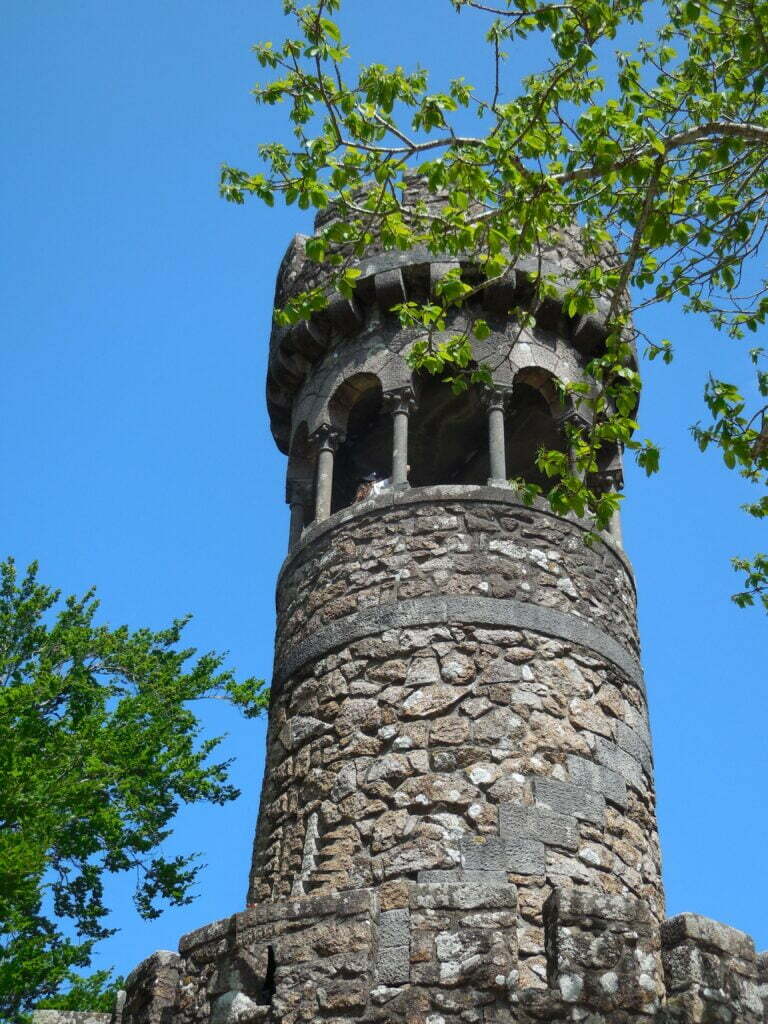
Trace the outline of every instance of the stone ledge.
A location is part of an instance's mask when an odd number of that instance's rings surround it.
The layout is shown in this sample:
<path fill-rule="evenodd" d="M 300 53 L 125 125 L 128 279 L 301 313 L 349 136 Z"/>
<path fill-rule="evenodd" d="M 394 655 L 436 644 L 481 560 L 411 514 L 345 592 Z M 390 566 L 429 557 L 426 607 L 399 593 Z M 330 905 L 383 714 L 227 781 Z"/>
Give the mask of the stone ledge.
<path fill-rule="evenodd" d="M 536 499 L 532 505 L 525 504 L 514 489 L 476 485 L 437 485 L 403 490 L 389 489 L 376 497 L 340 510 L 322 522 L 312 524 L 304 530 L 302 537 L 284 561 L 278 574 L 277 585 L 279 589 L 283 578 L 291 569 L 300 556 L 321 538 L 355 520 L 379 513 L 383 510 L 402 506 L 424 504 L 443 504 L 448 502 L 498 504 L 525 511 L 533 511 L 558 521 L 566 522 L 577 527 L 586 534 L 590 529 L 589 522 L 572 517 L 562 517 L 552 511 L 544 499 Z M 608 534 L 603 533 L 599 541 L 619 562 L 627 574 L 631 585 L 636 594 L 636 584 L 631 563 L 625 552 Z"/>
<path fill-rule="evenodd" d="M 575 615 L 511 599 L 472 597 L 426 597 L 404 601 L 384 603 L 340 619 L 318 630 L 304 641 L 290 647 L 277 658 L 272 684 L 277 688 L 307 662 L 319 659 L 331 651 L 372 635 L 394 629 L 437 624 L 474 625 L 528 630 L 573 643 L 592 651 L 612 662 L 645 694 L 641 665 L 627 649 L 588 620 Z"/>
<path fill-rule="evenodd" d="M 686 941 L 716 950 L 719 952 L 749 960 L 755 958 L 755 949 L 753 939 L 743 932 L 714 920 L 686 911 L 662 923 L 662 947 L 668 950 Z"/>
<path fill-rule="evenodd" d="M 110 1024 L 113 1014 L 89 1011 L 67 1011 L 50 1009 L 52 1010 L 35 1010 L 32 1016 L 32 1024 Z"/>

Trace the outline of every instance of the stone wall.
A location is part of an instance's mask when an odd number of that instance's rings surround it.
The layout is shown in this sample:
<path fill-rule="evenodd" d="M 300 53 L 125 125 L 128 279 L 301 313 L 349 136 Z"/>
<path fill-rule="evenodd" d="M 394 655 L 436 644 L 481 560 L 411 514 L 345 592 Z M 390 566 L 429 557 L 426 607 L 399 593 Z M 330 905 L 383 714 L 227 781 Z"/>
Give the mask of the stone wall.
<path fill-rule="evenodd" d="M 520 901 L 520 952 L 528 984 L 544 983 L 543 905 L 553 884 L 582 885 L 645 899 L 659 917 L 663 911 L 645 698 L 637 682 L 589 649 L 522 630 L 444 626 L 389 630 L 307 663 L 274 692 L 265 779 L 251 884 L 250 902 L 377 886 L 386 905 L 403 880 L 443 881 L 465 878 L 518 885 Z"/>
<path fill-rule="evenodd" d="M 461 595 L 518 600 L 575 615 L 592 623 L 637 656 L 638 652 L 635 585 L 627 559 L 609 540 L 586 546 L 584 527 L 541 508 L 525 507 L 513 491 L 471 486 L 426 488 L 397 492 L 357 505 L 306 531 L 303 541 L 280 573 L 277 592 L 277 662 L 290 647 L 345 616 L 385 603 L 441 595 Z"/>
<path fill-rule="evenodd" d="M 113 1018 L 113 1014 L 87 1011 L 39 1010 L 33 1013 L 33 1024 L 110 1024 Z"/>
<path fill-rule="evenodd" d="M 403 882 L 382 901 L 374 889 L 276 901 L 239 913 L 182 937 L 178 953 L 160 952 L 145 960 L 126 980 L 127 991 L 111 1020 L 116 1024 L 405 1024 L 768 1024 L 764 1002 L 765 954 L 757 958 L 750 937 L 712 920 L 685 913 L 660 925 L 645 901 L 574 886 L 554 886 L 543 908 L 545 972 L 542 984 L 528 985 L 519 947 L 520 895 L 515 885 L 466 877 L 447 881 Z M 108 1024 L 109 1014 L 38 1012 L 34 1024 Z"/>
<path fill-rule="evenodd" d="M 666 1020 L 671 1024 L 707 1024 L 711 1021 L 720 1024 L 762 1024 L 768 1017 L 760 988 L 759 968 L 752 939 L 742 932 L 698 915 L 684 913 L 664 922 L 662 929 L 663 959 L 667 990 Z"/>

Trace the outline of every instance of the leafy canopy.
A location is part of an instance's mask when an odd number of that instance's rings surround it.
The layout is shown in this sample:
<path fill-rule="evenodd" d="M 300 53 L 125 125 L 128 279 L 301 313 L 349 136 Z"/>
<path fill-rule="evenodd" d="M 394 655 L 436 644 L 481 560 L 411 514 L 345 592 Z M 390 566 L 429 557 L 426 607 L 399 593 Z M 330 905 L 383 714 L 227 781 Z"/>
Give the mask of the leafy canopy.
<path fill-rule="evenodd" d="M 592 424 L 567 428 L 573 457 L 541 451 L 538 463 L 553 480 L 548 496 L 556 510 L 591 514 L 597 527 L 604 527 L 622 496 L 601 493 L 588 485 L 601 447 L 617 443 L 629 449 L 649 475 L 658 470 L 660 452 L 650 439 L 638 440 L 634 414 L 641 384 L 630 357 L 633 309 L 676 300 L 737 340 L 758 332 L 768 316 L 768 290 L 753 268 L 766 232 L 768 112 L 764 90 L 768 74 L 768 0 L 565 0 L 446 0 L 446 14 L 474 20 L 488 42 L 493 84 L 486 95 L 462 77 L 433 92 L 427 71 L 372 64 L 355 70 L 335 16 L 343 0 L 317 0 L 304 6 L 283 0 L 296 31 L 282 42 L 256 45 L 257 61 L 274 76 L 253 90 L 259 104 L 285 104 L 296 141 L 263 143 L 257 172 L 224 165 L 220 187 L 226 199 L 241 204 L 249 194 L 272 206 L 277 198 L 305 209 L 339 203 L 340 216 L 317 234 L 306 247 L 310 258 L 334 266 L 332 288 L 351 295 L 359 272 L 354 264 L 374 238 L 389 249 L 426 245 L 432 252 L 472 257 L 482 268 L 487 282 L 499 278 L 520 258 L 538 252 L 539 240 L 578 221 L 588 263 L 575 274 L 564 303 L 574 318 L 607 306 L 609 333 L 606 351 L 585 369 L 599 387 L 566 386 L 591 411 Z M 761 346 L 747 351 L 755 372 L 754 396 L 746 396 L 730 383 L 713 379 L 705 386 L 706 419 L 691 429 L 702 450 L 714 445 L 728 466 L 754 484 L 759 496 L 745 508 L 751 516 L 768 516 L 768 378 Z M 466 314 L 466 328 L 447 342 L 439 334 L 445 310 L 462 306 L 478 287 L 454 274 L 431 304 L 396 307 L 404 323 L 421 328 L 424 335 L 410 357 L 414 366 L 443 374 L 458 388 L 479 378 L 471 362 L 472 338 L 484 336 L 488 326 Z M 766 555 L 733 560 L 747 576 L 737 603 L 768 602 Z M 532 36 L 541 40 L 542 67 L 515 91 L 509 57 Z M 406 174 L 421 173 L 432 191 L 447 190 L 447 202 L 409 210 L 402 201 Z M 278 315 L 280 324 L 296 323 L 327 302 L 328 294 L 317 288 L 292 298 Z M 644 338 L 646 355 L 669 362 L 675 354 L 672 339 Z M 648 38 L 622 49 L 623 38 L 635 39 L 644 19 L 661 19 Z M 553 290 L 554 283 L 540 274 L 535 301 Z M 521 328 L 532 314 L 515 310 Z M 606 245 L 617 255 L 605 262 Z"/>
<path fill-rule="evenodd" d="M 232 701 L 252 717 L 265 709 L 266 695 L 261 682 L 251 678 L 240 683 L 223 666 L 224 656 L 211 652 L 195 659 L 196 650 L 180 646 L 185 618 L 160 631 L 94 624 L 98 604 L 93 591 L 61 602 L 59 593 L 38 582 L 35 563 L 20 579 L 12 558 L 0 563 L 0 938 L 0 1020 L 14 1020 L 40 998 L 55 995 L 66 982 L 72 984 L 67 1008 L 92 1009 L 109 978 L 102 974 L 79 980 L 71 969 L 88 965 L 94 943 L 112 933 L 105 926 L 104 875 L 130 870 L 136 877 L 135 904 L 144 919 L 159 916 L 161 905 L 187 905 L 199 867 L 194 853 L 167 857 L 161 851 L 180 803 L 226 803 L 239 795 L 228 781 L 229 762 L 210 760 L 221 738 L 206 738 L 190 703 L 208 697 Z M 85 999 L 88 1005 L 68 1005 Z"/>

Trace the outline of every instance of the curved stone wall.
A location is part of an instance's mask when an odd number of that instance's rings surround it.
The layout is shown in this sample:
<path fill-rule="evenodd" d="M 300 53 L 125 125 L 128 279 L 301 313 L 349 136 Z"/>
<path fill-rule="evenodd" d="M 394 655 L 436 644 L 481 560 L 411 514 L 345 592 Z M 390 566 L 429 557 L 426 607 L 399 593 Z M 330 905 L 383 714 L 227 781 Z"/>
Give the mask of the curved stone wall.
<path fill-rule="evenodd" d="M 553 886 L 573 885 L 645 899 L 660 918 L 663 912 L 646 702 L 640 681 L 588 647 L 531 630 L 446 624 L 388 628 L 305 662 L 274 689 L 265 779 L 250 888 L 250 903 L 370 887 L 379 889 L 383 907 L 396 907 L 404 881 L 475 881 L 491 884 L 517 883 L 520 903 L 519 939 L 526 984 L 544 984 L 542 905 Z"/>
<path fill-rule="evenodd" d="M 632 574 L 625 557 L 608 541 L 586 546 L 583 526 L 539 508 L 525 507 L 512 491 L 475 487 L 444 487 L 395 492 L 347 509 L 306 532 L 302 543 L 282 568 L 277 591 L 277 660 L 320 629 L 347 616 L 387 603 L 431 596 L 470 596 L 515 600 L 584 618 L 637 657 L 636 598 Z"/>
<path fill-rule="evenodd" d="M 626 557 L 608 540 L 585 546 L 583 525 L 521 504 L 512 491 L 455 487 L 391 492 L 310 528 L 283 567 L 278 586 L 278 628 L 267 764 L 250 888 L 251 903 L 374 887 L 389 910 L 396 907 L 404 883 L 459 880 L 518 885 L 521 916 L 519 938 L 526 984 L 544 985 L 543 904 L 553 887 L 574 886 L 645 900 L 660 919 L 663 913 L 648 715 L 637 649 L 634 583 Z"/>

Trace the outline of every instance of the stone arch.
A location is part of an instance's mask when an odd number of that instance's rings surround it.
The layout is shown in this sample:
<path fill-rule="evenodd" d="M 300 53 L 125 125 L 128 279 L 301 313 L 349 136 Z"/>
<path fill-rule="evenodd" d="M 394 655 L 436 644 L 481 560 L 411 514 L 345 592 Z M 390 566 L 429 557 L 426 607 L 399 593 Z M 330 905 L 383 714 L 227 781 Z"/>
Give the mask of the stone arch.
<path fill-rule="evenodd" d="M 382 384 L 379 378 L 375 373 L 365 372 L 359 372 L 348 378 L 336 387 L 327 405 L 328 424 L 343 435 L 347 434 L 350 415 L 363 403 L 372 401 L 372 392 L 382 392 Z"/>
<path fill-rule="evenodd" d="M 295 401 L 293 413 L 295 422 L 307 421 L 310 435 L 321 426 L 333 424 L 329 409 L 331 402 L 350 380 L 356 376 L 375 376 L 384 392 L 409 386 L 411 382 L 411 371 L 406 361 L 404 354 L 394 349 L 383 336 L 353 339 L 333 351 L 333 358 L 327 358 L 304 383 Z"/>
<path fill-rule="evenodd" d="M 565 410 L 557 386 L 557 378 L 553 372 L 542 367 L 530 365 L 518 370 L 513 379 L 513 389 L 521 385 L 525 385 L 537 391 L 546 403 L 554 418 L 559 418 Z"/>
<path fill-rule="evenodd" d="M 327 412 L 329 425 L 339 434 L 341 439 L 335 456 L 331 510 L 335 512 L 352 504 L 361 481 L 372 474 L 381 479 L 388 477 L 391 469 L 392 445 L 392 432 L 391 417 L 384 406 L 382 382 L 377 374 L 364 371 L 352 375 L 338 385 L 328 401 Z"/>
<path fill-rule="evenodd" d="M 539 449 L 566 451 L 566 443 L 562 428 L 562 419 L 566 411 L 556 384 L 557 379 L 554 373 L 540 366 L 528 366 L 520 369 L 514 374 L 512 391 L 507 405 L 505 421 L 505 438 L 507 479 L 521 478 L 547 489 L 555 482 L 538 468 L 536 461 Z"/>

